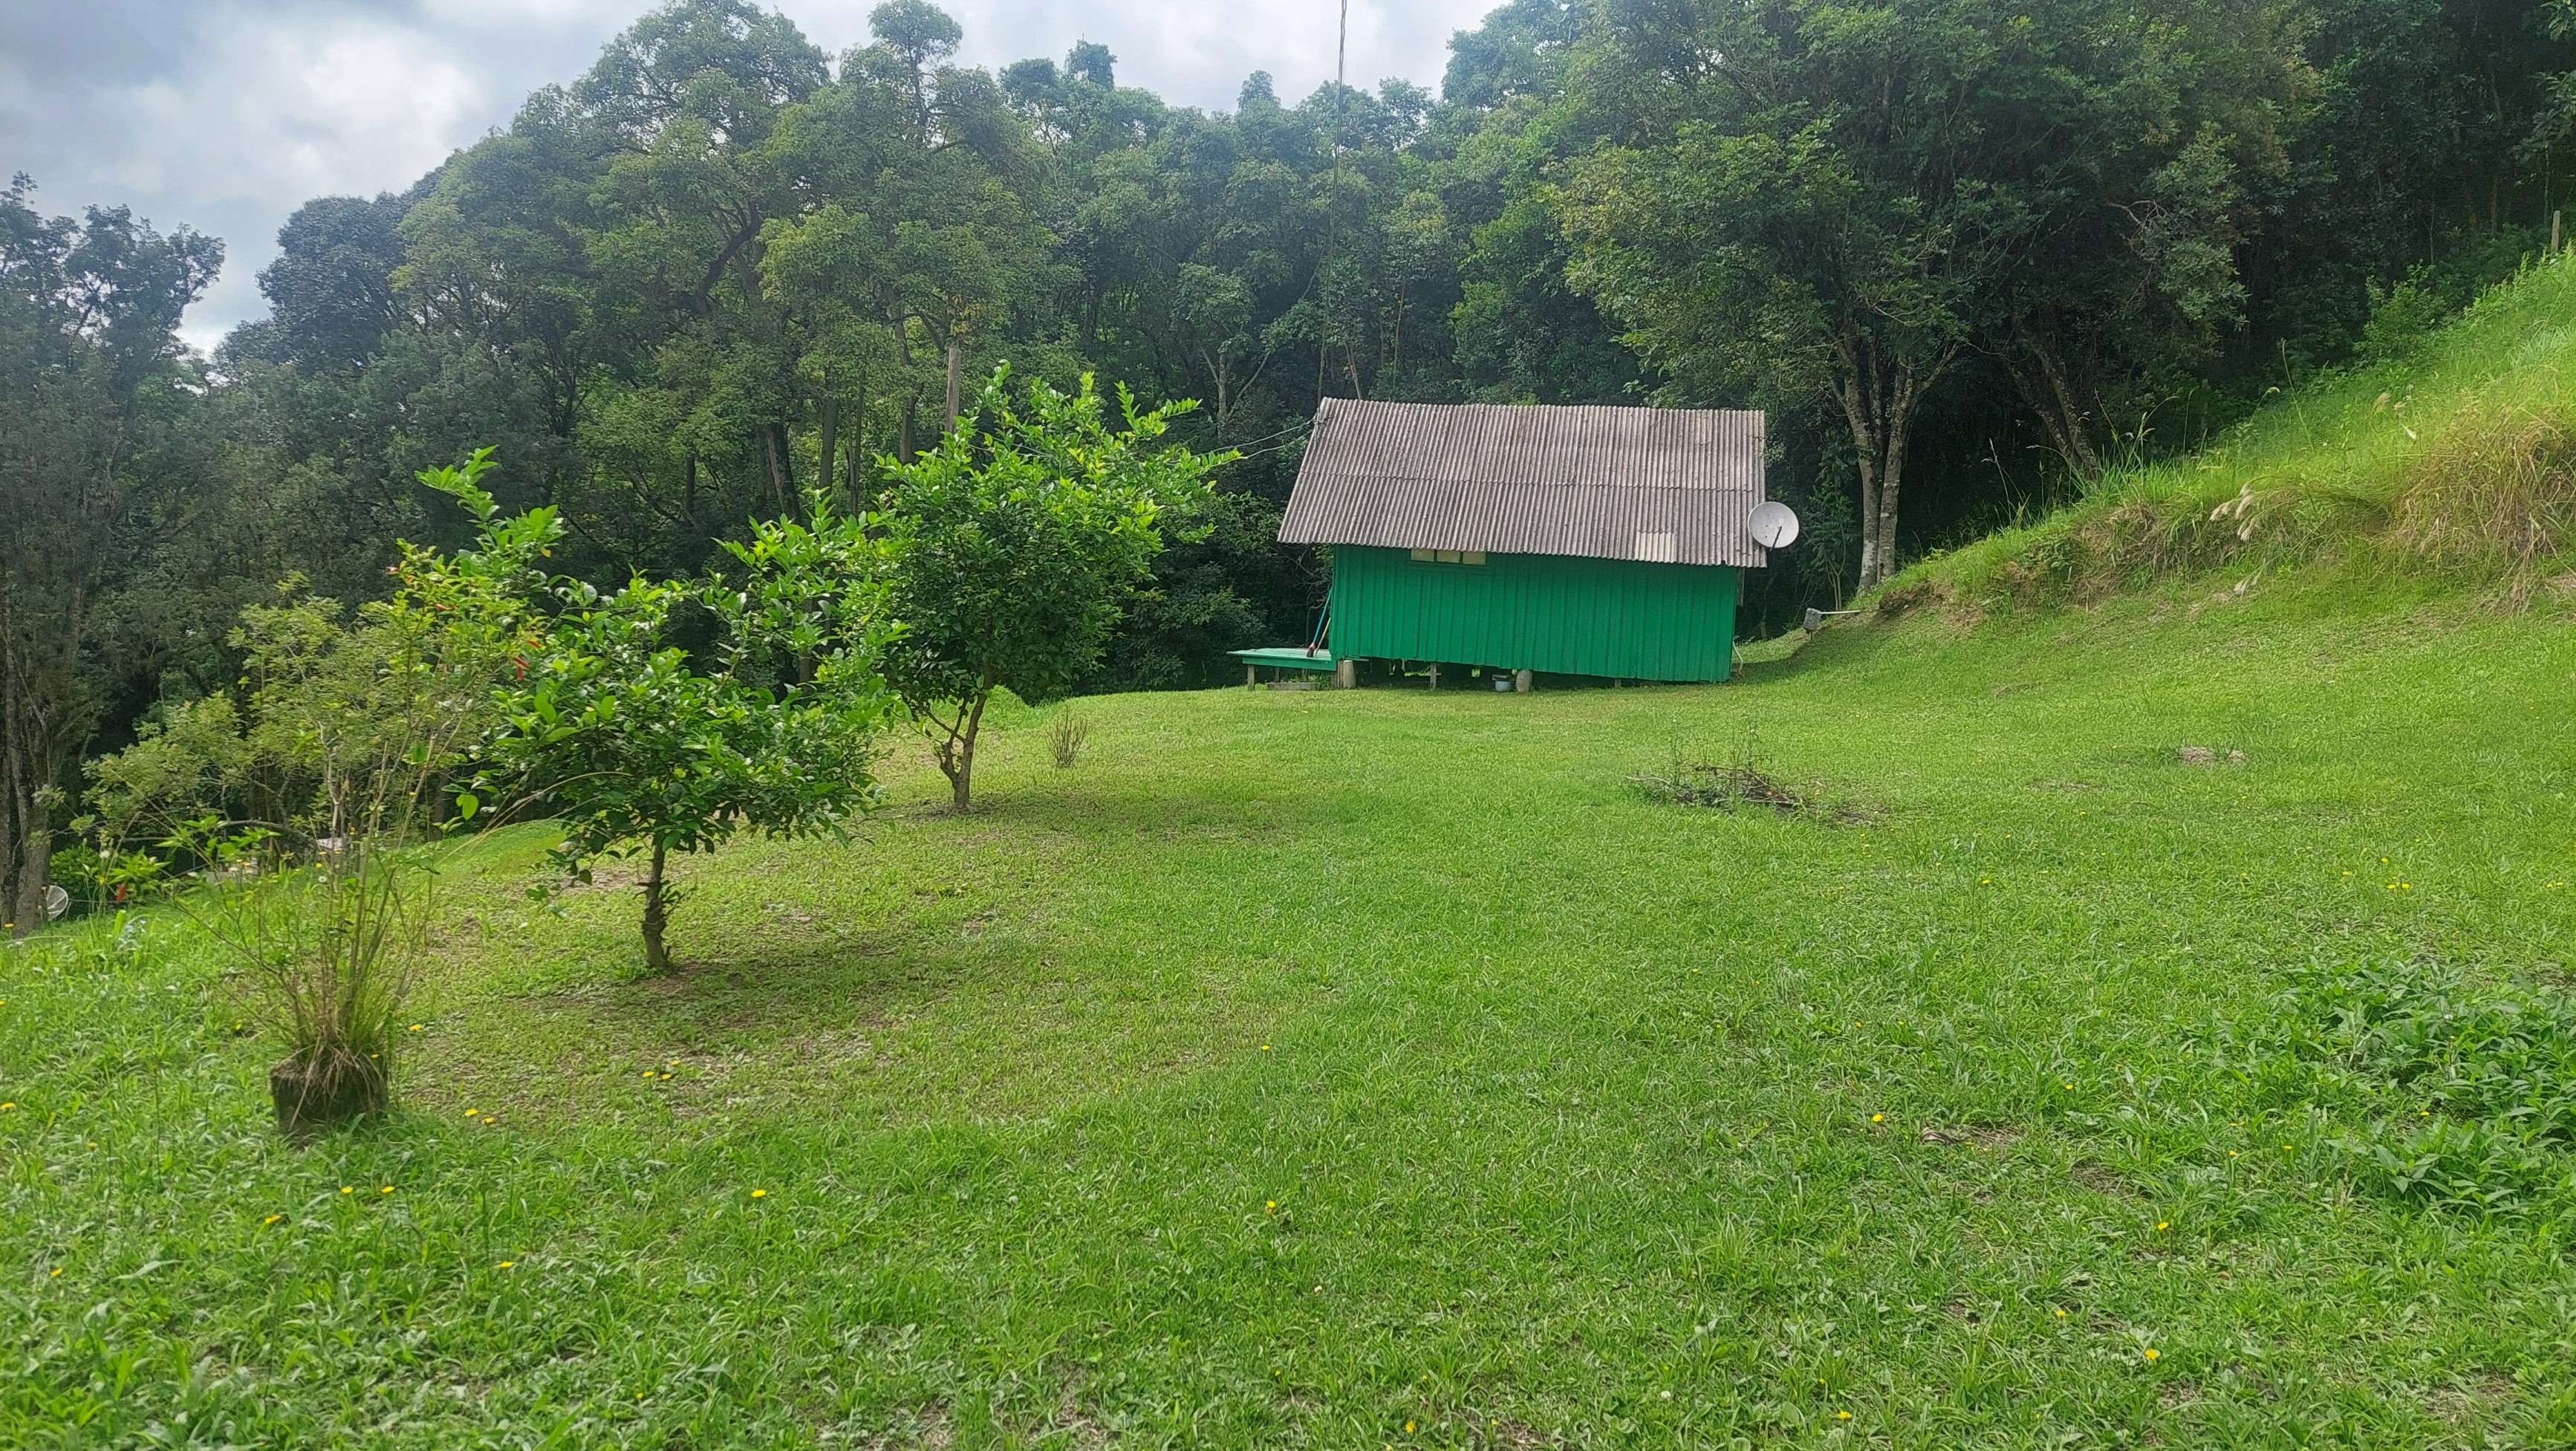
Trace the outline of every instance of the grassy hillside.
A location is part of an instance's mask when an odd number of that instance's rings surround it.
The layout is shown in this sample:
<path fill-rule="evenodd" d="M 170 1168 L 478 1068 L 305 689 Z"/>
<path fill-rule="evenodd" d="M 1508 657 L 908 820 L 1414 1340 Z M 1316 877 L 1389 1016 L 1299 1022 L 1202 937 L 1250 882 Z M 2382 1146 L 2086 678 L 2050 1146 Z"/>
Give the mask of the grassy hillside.
<path fill-rule="evenodd" d="M 2576 940 L 2574 642 L 2564 601 L 2499 614 L 2474 597 L 2352 607 L 2327 591 L 2265 588 L 2204 611 L 2197 583 L 2080 612 L 2015 612 L 1970 631 L 1934 614 L 1824 636 L 1727 686 L 1545 694 L 1215 692 L 1088 701 L 1092 745 L 1061 773 L 1025 713 L 995 739 L 987 810 L 955 818 L 907 749 L 890 809 L 846 846 L 748 847 L 689 865 L 672 978 L 639 977 L 630 895 L 594 890 L 545 915 L 520 895 L 538 837 L 495 838 L 462 866 L 396 1119 L 298 1153 L 266 1128 L 262 1043 L 177 915 L 59 934 L 0 958 L 0 1443 L 749 1446 L 2542 1445 L 2576 1440 L 2568 1152 L 2548 1128 L 2576 1082 L 2576 1029 L 2558 1008 Z M 1864 814 L 1797 818 L 1660 805 L 1629 782 L 1685 756 L 1732 758 L 1751 735 L 1770 770 Z"/>
<path fill-rule="evenodd" d="M 2390 340 L 2388 361 L 2323 377 L 2277 398 L 2227 437 L 2190 457 L 2110 472 L 2078 504 L 1909 570 L 1886 595 L 1900 607 L 1931 599 L 1972 610 L 2107 597 L 2159 577 L 2233 567 L 2240 576 L 2318 564 L 2486 589 L 2519 605 L 2544 587 L 2576 591 L 2564 552 L 2576 539 L 2576 265 L 2564 254 L 2487 293 L 2463 315 L 2426 337 Z"/>

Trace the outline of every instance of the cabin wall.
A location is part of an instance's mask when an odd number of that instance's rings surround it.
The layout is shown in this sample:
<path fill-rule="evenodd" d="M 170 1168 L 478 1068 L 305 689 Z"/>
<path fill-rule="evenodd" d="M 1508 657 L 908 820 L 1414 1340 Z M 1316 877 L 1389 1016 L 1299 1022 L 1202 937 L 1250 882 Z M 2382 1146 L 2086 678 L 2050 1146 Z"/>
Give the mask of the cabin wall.
<path fill-rule="evenodd" d="M 1741 572 L 1735 567 L 1650 563 L 1552 555 L 1487 554 L 1483 565 L 1414 560 L 1408 550 L 1342 545 L 1334 550 L 1330 637 L 1335 656 L 1426 661 L 1608 677 L 1674 681 L 1712 681 L 1728 677 Z"/>

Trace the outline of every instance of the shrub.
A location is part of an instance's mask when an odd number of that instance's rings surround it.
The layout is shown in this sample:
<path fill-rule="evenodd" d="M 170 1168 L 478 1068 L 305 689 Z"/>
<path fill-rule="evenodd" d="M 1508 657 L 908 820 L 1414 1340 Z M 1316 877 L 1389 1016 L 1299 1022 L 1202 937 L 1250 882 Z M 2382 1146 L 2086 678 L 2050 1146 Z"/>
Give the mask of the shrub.
<path fill-rule="evenodd" d="M 2401 361 L 2416 352 L 2454 316 L 2457 309 L 2433 279 L 2431 269 L 2419 264 L 2404 280 L 2386 286 L 2373 279 L 2367 286 L 2370 311 L 2355 353 L 2363 363 Z"/>

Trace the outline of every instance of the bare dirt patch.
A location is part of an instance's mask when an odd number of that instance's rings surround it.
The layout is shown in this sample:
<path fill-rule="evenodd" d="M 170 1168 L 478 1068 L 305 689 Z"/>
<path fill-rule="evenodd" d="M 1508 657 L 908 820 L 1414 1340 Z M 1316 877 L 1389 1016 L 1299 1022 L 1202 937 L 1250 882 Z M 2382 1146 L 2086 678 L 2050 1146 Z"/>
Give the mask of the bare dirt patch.
<path fill-rule="evenodd" d="M 2138 1191 L 2126 1179 L 2110 1168 L 2093 1160 L 2080 1160 L 2073 1165 L 2070 1174 L 2078 1182 L 2098 1193 L 2125 1198 L 2138 1198 Z"/>

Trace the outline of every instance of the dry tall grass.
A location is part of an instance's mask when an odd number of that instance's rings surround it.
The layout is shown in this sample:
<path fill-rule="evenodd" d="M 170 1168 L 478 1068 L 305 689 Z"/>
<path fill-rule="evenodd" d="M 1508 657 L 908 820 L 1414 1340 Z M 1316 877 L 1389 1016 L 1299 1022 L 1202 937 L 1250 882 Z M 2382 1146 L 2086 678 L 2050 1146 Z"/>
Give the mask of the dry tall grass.
<path fill-rule="evenodd" d="M 2384 539 L 2392 550 L 2432 564 L 2501 578 L 2514 605 L 2526 604 L 2549 563 L 2576 534 L 2576 431 L 2563 411 L 2494 410 L 2473 397 L 2465 401 L 2441 439 L 2418 460 L 2393 503 Z"/>

